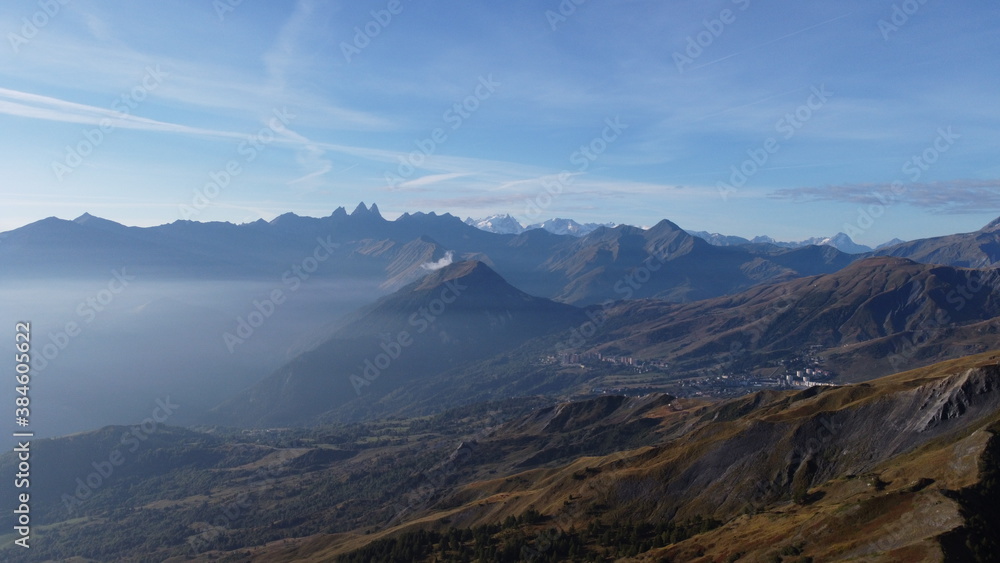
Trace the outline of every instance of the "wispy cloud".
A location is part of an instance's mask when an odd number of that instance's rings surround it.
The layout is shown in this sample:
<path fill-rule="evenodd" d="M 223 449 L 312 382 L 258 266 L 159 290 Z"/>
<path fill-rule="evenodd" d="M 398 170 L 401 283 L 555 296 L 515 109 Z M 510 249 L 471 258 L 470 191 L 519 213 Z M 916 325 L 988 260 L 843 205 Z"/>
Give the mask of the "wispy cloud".
<path fill-rule="evenodd" d="M 443 183 L 457 178 L 468 177 L 472 173 L 462 172 L 452 172 L 450 173 L 427 175 L 398 184 L 397 188 L 401 189 L 423 187 L 435 184 Z"/>
<path fill-rule="evenodd" d="M 18 117 L 69 123 L 92 125 L 108 125 L 112 127 L 203 136 L 229 138 L 242 138 L 243 135 L 231 132 L 189 126 L 145 118 L 115 110 L 82 104 L 45 96 L 3 88 L 0 90 L 0 103 L 0 113 Z"/>
<path fill-rule="evenodd" d="M 692 68 L 691 70 L 697 70 L 717 63 L 753 50 L 757 50 L 800 34 L 831 23 L 850 16 L 852 12 L 849 12 L 797 30 L 768 41 L 756 46 L 722 57 Z"/>
<path fill-rule="evenodd" d="M 768 194 L 770 198 L 802 203 L 833 201 L 856 204 L 903 204 L 944 214 L 975 214 L 1000 211 L 1000 179 L 990 180 L 955 180 L 945 182 L 900 184 L 881 183 L 836 185 L 821 187 L 808 187 L 781 189 Z"/>

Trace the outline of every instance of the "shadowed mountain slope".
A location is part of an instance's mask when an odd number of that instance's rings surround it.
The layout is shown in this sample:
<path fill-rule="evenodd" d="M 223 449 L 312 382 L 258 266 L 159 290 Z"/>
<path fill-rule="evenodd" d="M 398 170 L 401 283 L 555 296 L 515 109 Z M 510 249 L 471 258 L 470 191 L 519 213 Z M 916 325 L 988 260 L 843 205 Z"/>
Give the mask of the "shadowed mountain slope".
<path fill-rule="evenodd" d="M 902 257 L 925 263 L 941 264 L 959 267 L 972 267 L 981 268 L 996 265 L 1000 260 L 1000 217 L 979 230 L 974 232 L 921 239 L 876 249 L 873 254 Z"/>
<path fill-rule="evenodd" d="M 448 265 L 354 313 L 333 330 L 330 337 L 292 361 L 257 385 L 215 409 L 213 419 L 230 424 L 269 425 L 306 422 L 310 418 L 349 402 L 362 394 L 377 396 L 471 361 L 486 358 L 540 336 L 568 327 L 585 319 L 582 309 L 531 296 L 513 287 L 485 264 L 474 260 Z"/>
<path fill-rule="evenodd" d="M 919 264 L 902 258 L 880 257 L 859 261 L 838 272 L 754 288 L 738 294 L 686 304 L 674 304 L 646 300 L 626 301 L 606 310 L 604 327 L 585 347 L 607 353 L 664 359 L 680 370 L 704 369 L 731 370 L 762 365 L 770 359 L 808 352 L 810 345 L 824 349 L 833 366 L 860 380 L 886 374 L 918 362 L 927 363 L 969 353 L 962 346 L 987 346 L 1000 312 L 1000 275 L 994 270 L 976 270 Z"/>

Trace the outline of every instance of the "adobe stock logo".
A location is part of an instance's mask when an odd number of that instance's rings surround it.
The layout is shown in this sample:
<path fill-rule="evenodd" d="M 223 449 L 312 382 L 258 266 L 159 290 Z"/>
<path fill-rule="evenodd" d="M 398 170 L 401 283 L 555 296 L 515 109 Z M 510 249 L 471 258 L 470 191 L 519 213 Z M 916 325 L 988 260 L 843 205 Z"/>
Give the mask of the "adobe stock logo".
<path fill-rule="evenodd" d="M 551 10 L 546 10 L 545 17 L 552 31 L 556 31 L 559 25 L 566 22 L 570 16 L 574 15 L 577 11 L 577 7 L 584 4 L 587 0 L 561 0 L 557 7 L 558 12 Z"/>
<path fill-rule="evenodd" d="M 629 125 L 621 122 L 620 117 L 616 116 L 612 118 L 606 118 L 601 133 L 582 145 L 569 156 L 569 161 L 577 167 L 573 170 L 565 169 L 555 176 L 555 181 L 551 177 L 541 179 L 542 189 L 536 196 L 525 201 L 524 214 L 518 219 L 526 224 L 534 222 L 553 202 L 555 198 L 559 197 L 572 182 L 574 175 L 585 173 L 596 160 L 608 150 L 610 146 L 620 138 Z"/>
<path fill-rule="evenodd" d="M 900 4 L 893 4 L 891 13 L 888 19 L 880 19 L 877 23 L 880 32 L 886 42 L 890 40 L 890 35 L 897 32 L 910 21 L 910 18 L 916 14 L 928 0 L 905 0 Z"/>
<path fill-rule="evenodd" d="M 361 377 L 353 373 L 348 378 L 357 395 L 361 396 L 363 388 L 372 384 L 402 355 L 404 350 L 411 346 L 415 342 L 409 330 L 401 330 L 395 337 L 379 344 L 382 351 L 374 356 L 365 360 L 358 368 Z M 434 325 L 438 318 L 442 316 L 449 306 L 461 297 L 462 292 L 469 287 L 462 285 L 458 279 L 453 279 L 445 282 L 438 296 L 429 302 L 426 307 L 422 306 L 408 318 L 408 325 L 416 328 L 416 334 L 422 334 Z"/>
<path fill-rule="evenodd" d="M 717 18 L 702 20 L 704 29 L 693 35 L 687 36 L 683 52 L 673 52 L 672 57 L 678 72 L 683 73 L 686 66 L 692 65 L 724 32 L 728 26 L 736 22 L 737 14 L 732 9 L 726 8 L 720 11 Z M 737 5 L 740 11 L 744 11 L 750 6 L 750 0 L 732 0 L 733 4 Z"/>
<path fill-rule="evenodd" d="M 278 140 L 279 136 L 288 132 L 288 124 L 296 118 L 296 114 L 290 112 L 286 107 L 272 109 L 271 115 L 256 133 L 247 136 L 237 147 L 236 151 L 243 161 L 233 158 L 218 169 L 208 174 L 208 181 L 200 188 L 193 190 L 193 196 L 190 205 L 180 204 L 178 209 L 182 218 L 188 220 L 210 206 L 244 171 L 244 167 L 252 162 L 270 145 Z"/>
<path fill-rule="evenodd" d="M 400 14 L 404 10 L 400 0 L 390 0 L 384 9 L 369 11 L 372 18 L 362 26 L 355 26 L 351 44 L 343 40 L 340 44 L 341 51 L 347 63 L 351 63 L 354 57 L 361 54 L 382 31 L 390 25 L 394 17 Z"/>
<path fill-rule="evenodd" d="M 91 498 L 97 490 L 110 480 L 115 471 L 126 463 L 127 457 L 122 448 L 127 447 L 129 453 L 135 454 L 145 441 L 159 430 L 161 424 L 165 423 L 180 406 L 172 402 L 169 396 L 163 399 L 156 399 L 155 404 L 150 417 L 146 418 L 137 425 L 131 427 L 123 435 L 118 445 L 114 447 L 106 458 L 99 461 L 92 461 L 91 466 L 95 470 L 84 477 L 77 477 L 75 481 L 77 486 L 73 494 L 62 493 L 61 500 L 68 512 L 72 514 L 82 506 L 83 502 Z"/>
<path fill-rule="evenodd" d="M 38 349 L 38 353 L 32 357 L 32 371 L 39 373 L 43 372 L 69 345 L 71 341 L 82 334 L 89 325 L 94 322 L 98 315 L 110 306 L 117 296 L 127 289 L 137 276 L 126 273 L 126 268 L 119 270 L 111 270 L 111 277 L 105 285 L 94 294 L 79 302 L 75 309 L 76 315 L 83 321 L 79 322 L 72 320 L 67 322 L 55 331 L 48 334 L 49 342 L 42 344 Z"/>
<path fill-rule="evenodd" d="M 746 150 L 747 158 L 737 165 L 731 166 L 728 181 L 719 181 L 716 185 L 720 197 L 725 201 L 733 194 L 746 185 L 748 181 L 764 168 L 771 159 L 782 147 L 777 138 L 770 136 L 759 144 Z M 818 87 L 814 86 L 810 88 L 810 94 L 806 101 L 791 112 L 787 113 L 776 122 L 774 126 L 775 132 L 780 134 L 785 141 L 791 140 L 814 115 L 827 104 L 834 95 L 824 84 Z"/>
<path fill-rule="evenodd" d="M 873 191 L 870 195 L 871 201 L 867 207 L 859 207 L 856 219 L 852 222 L 845 223 L 842 227 L 842 231 L 850 237 L 855 238 L 862 236 L 878 219 L 884 215 L 889 207 L 900 201 L 908 189 L 907 184 L 900 180 L 895 180 L 885 189 Z M 924 149 L 918 153 L 912 155 L 903 162 L 900 172 L 906 176 L 910 182 L 916 183 L 941 157 L 951 149 L 961 136 L 953 131 L 951 126 L 938 128 L 934 140 Z"/>
<path fill-rule="evenodd" d="M 42 29 L 48 25 L 62 11 L 62 7 L 68 5 L 70 0 L 39 0 L 36 5 L 40 8 L 29 17 L 25 17 L 20 20 L 22 24 L 17 33 L 12 32 L 8 34 L 8 41 L 15 54 L 19 54 L 21 46 L 28 43 L 36 37 Z"/>
<path fill-rule="evenodd" d="M 104 118 L 99 121 L 96 127 L 82 131 L 81 138 L 75 145 L 66 145 L 64 158 L 60 161 L 56 160 L 51 162 L 50 167 L 57 180 L 62 182 L 64 178 L 82 165 L 87 157 L 94 153 L 120 125 L 110 118 Z M 111 110 L 118 113 L 117 119 L 119 123 L 127 119 L 131 113 L 155 91 L 170 74 L 162 70 L 158 64 L 154 66 L 146 66 L 144 74 L 137 85 L 128 91 L 120 95 L 111 105 Z"/>
<path fill-rule="evenodd" d="M 230 354 L 234 353 L 237 347 L 253 337 L 257 329 L 261 328 L 265 323 L 287 299 L 289 295 L 299 290 L 303 283 L 311 277 L 334 253 L 341 244 L 334 242 L 328 234 L 325 239 L 321 237 L 316 238 L 317 244 L 311 253 L 303 257 L 299 262 L 294 264 L 282 274 L 281 281 L 285 289 L 278 287 L 272 289 L 263 300 L 253 299 L 252 304 L 253 308 L 245 315 L 236 316 L 234 332 L 224 332 L 221 337 Z"/>
<path fill-rule="evenodd" d="M 450 128 L 436 127 L 425 138 L 414 140 L 415 149 L 404 156 L 397 157 L 399 163 L 394 170 L 387 170 L 383 175 L 389 189 L 397 189 L 413 176 L 438 150 L 449 138 L 450 132 L 458 131 L 482 106 L 484 102 L 490 99 L 502 84 L 494 79 L 492 72 L 486 76 L 480 75 L 476 84 L 469 95 L 457 102 L 443 112 L 442 119 Z"/>

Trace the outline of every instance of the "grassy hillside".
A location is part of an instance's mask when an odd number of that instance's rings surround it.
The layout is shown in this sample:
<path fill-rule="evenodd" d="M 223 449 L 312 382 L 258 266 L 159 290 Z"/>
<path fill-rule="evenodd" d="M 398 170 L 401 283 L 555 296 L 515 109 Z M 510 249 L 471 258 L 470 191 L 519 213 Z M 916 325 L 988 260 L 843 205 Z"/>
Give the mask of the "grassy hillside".
<path fill-rule="evenodd" d="M 987 561 L 994 552 L 989 530 L 995 529 L 1000 411 L 1000 354 L 990 352 L 854 385 L 784 392 L 766 391 L 720 403 L 658 394 L 636 397 L 607 396 L 555 405 L 528 399 L 473 405 L 431 417 L 306 429 L 162 431 L 71 513 L 55 497 L 39 500 L 33 558 L 8 548 L 0 556 L 12 561 L 81 557 L 92 560 L 332 561 L 516 561 L 523 560 L 758 561 L 857 560 L 874 561 Z M 86 475 L 88 463 L 123 429 L 112 428 L 38 444 L 37 468 L 61 466 L 45 452 L 77 451 L 50 490 L 72 490 L 74 475 Z M 4 455 L 1 470 L 11 470 L 12 456 Z"/>

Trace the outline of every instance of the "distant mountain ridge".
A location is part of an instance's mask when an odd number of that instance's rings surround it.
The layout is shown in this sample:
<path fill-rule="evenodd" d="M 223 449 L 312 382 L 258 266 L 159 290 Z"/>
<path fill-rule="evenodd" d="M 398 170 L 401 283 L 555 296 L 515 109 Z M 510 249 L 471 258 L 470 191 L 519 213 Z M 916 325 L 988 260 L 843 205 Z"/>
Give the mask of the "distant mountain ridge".
<path fill-rule="evenodd" d="M 824 255 L 805 248 L 784 250 L 766 246 L 721 248 L 692 237 L 666 219 L 647 230 L 629 226 L 598 226 L 586 234 L 556 234 L 540 227 L 517 234 L 495 234 L 476 228 L 449 214 L 405 213 L 392 221 L 383 218 L 377 206 L 361 203 L 350 214 L 342 206 L 323 218 L 301 217 L 288 212 L 271 220 L 238 225 L 217 222 L 203 223 L 184 220 L 149 228 L 128 227 L 87 215 L 72 221 L 49 218 L 0 235 L 0 259 L 6 266 L 0 277 L 103 277 L 113 269 L 125 267 L 145 279 L 250 279 L 270 281 L 283 278 L 291 265 L 322 257 L 323 267 L 308 275 L 310 279 L 359 279 L 377 290 L 375 296 L 396 290 L 426 274 L 425 264 L 440 262 L 450 252 L 455 260 L 481 260 L 525 292 L 578 305 L 637 296 L 682 300 L 700 299 L 736 291 L 758 284 L 839 269 L 854 259 L 846 255 Z M 548 229 L 573 231 L 575 223 L 553 222 Z M 641 287 L 629 281 L 634 274 L 642 277 Z"/>
<path fill-rule="evenodd" d="M 716 246 L 728 246 L 748 244 L 770 244 L 785 248 L 799 248 L 811 245 L 826 245 L 834 247 L 847 254 L 861 254 L 871 252 L 872 248 L 865 245 L 857 244 L 846 234 L 841 232 L 831 237 L 813 237 L 800 241 L 786 242 L 778 241 L 768 236 L 758 236 L 751 239 L 735 236 L 724 235 L 717 233 L 710 233 L 706 231 L 688 231 L 691 235 L 699 237 Z"/>
<path fill-rule="evenodd" d="M 556 218 L 522 227 L 519 221 L 508 214 L 499 214 L 480 219 L 466 218 L 465 223 L 485 231 L 500 234 L 519 234 L 532 229 L 543 229 L 554 234 L 562 235 L 583 236 L 601 227 L 615 228 L 616 223 L 589 223 L 581 224 L 571 219 Z"/>
<path fill-rule="evenodd" d="M 439 262 L 449 255 L 455 260 L 480 260 L 527 293 L 580 305 L 625 298 L 648 297 L 685 302 L 738 292 L 754 285 L 836 271 L 856 259 L 874 254 L 905 257 L 922 262 L 964 267 L 990 266 L 1000 260 L 1000 234 L 995 222 L 978 232 L 900 243 L 862 254 L 850 254 L 865 249 L 844 235 L 785 244 L 711 235 L 693 236 L 666 219 L 647 229 L 628 226 L 596 226 L 583 236 L 572 221 L 513 234 L 490 233 L 448 214 L 406 213 L 391 221 L 383 218 L 377 206 L 361 203 L 350 214 L 342 206 L 324 218 L 301 217 L 288 212 L 271 220 L 235 225 L 229 223 L 181 221 L 149 228 L 128 227 L 86 214 L 72 221 L 49 218 L 0 234 L 0 259 L 5 265 L 0 277 L 107 276 L 107 272 L 124 267 L 146 279 L 274 279 L 313 254 L 338 267 L 321 268 L 310 277 L 364 279 L 384 295 L 426 275 L 425 265 Z M 513 219 L 507 216 L 496 219 L 496 229 Z M 648 276 L 641 284 L 631 280 L 633 275 Z"/>
<path fill-rule="evenodd" d="M 979 268 L 1000 265 L 1000 217 L 974 232 L 955 234 L 911 241 L 877 249 L 874 254 L 909 258 L 918 262 L 942 264 L 959 267 L 970 267 Z"/>

